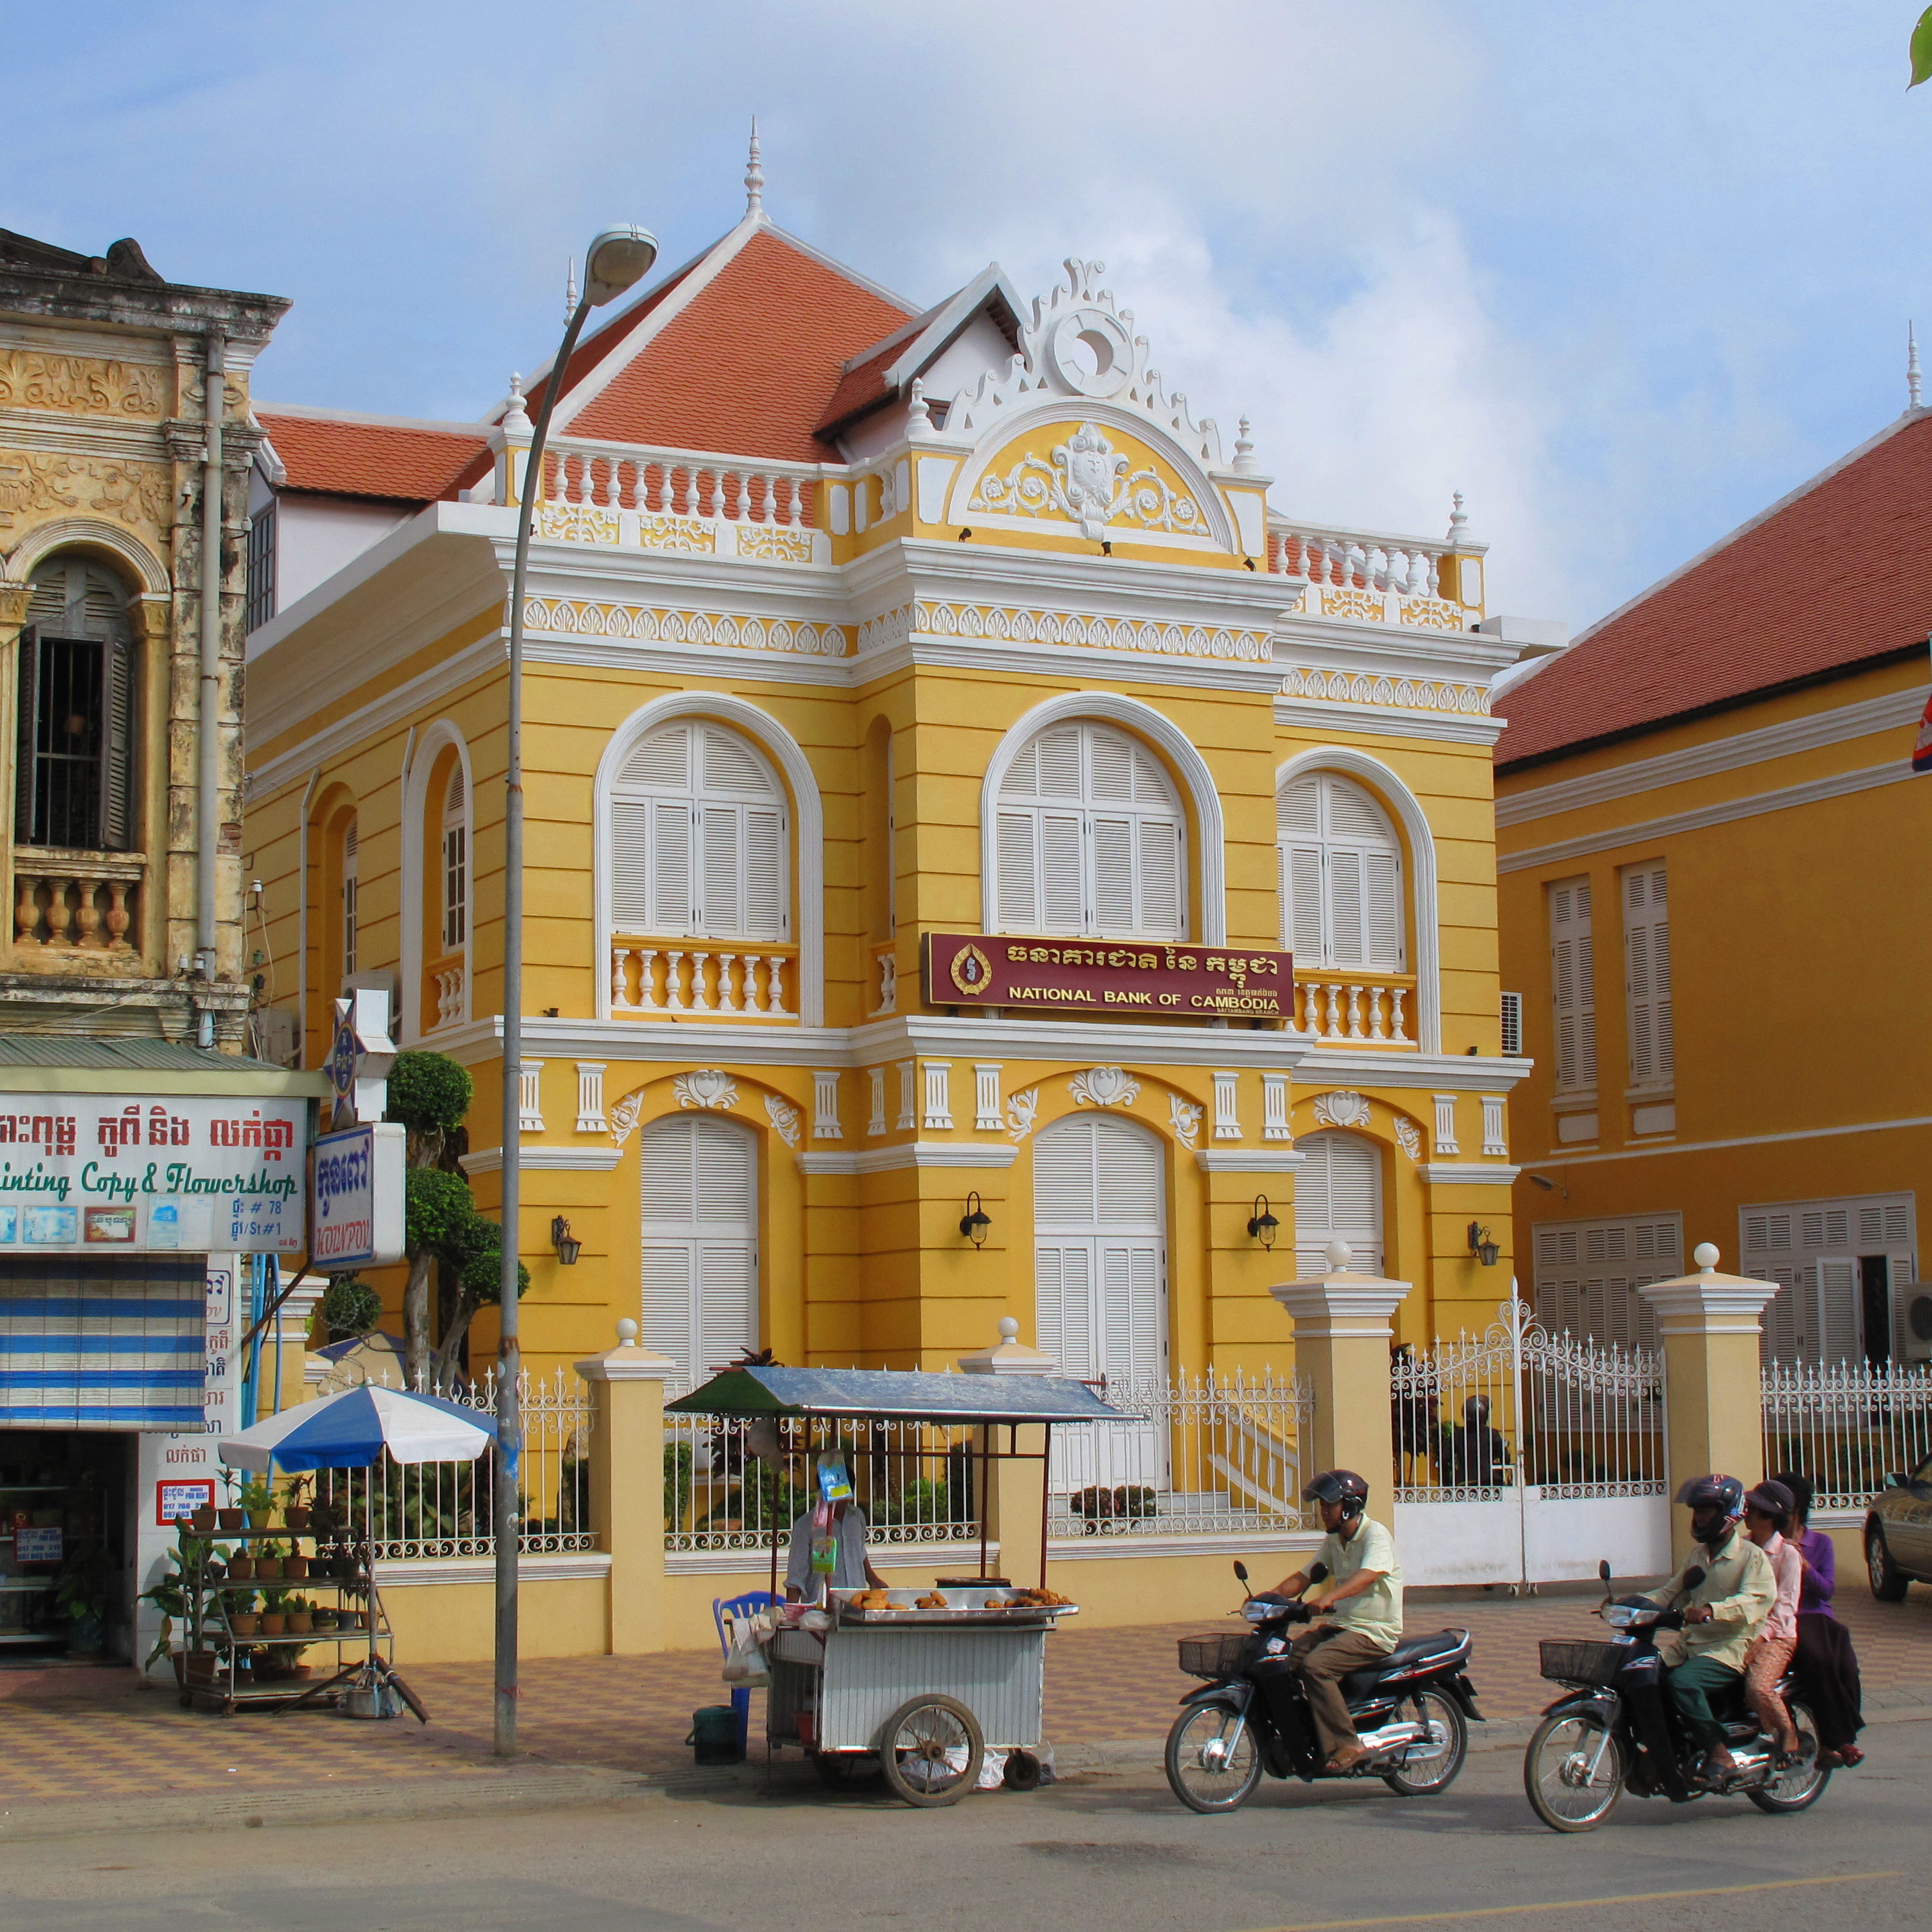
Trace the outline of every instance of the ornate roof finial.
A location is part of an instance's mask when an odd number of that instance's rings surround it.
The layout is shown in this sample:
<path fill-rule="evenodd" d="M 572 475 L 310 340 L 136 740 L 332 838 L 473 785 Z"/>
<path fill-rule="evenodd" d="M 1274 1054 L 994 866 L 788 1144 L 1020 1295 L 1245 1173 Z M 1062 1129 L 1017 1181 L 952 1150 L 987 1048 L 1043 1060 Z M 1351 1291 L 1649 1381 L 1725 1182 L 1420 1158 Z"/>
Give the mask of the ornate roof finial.
<path fill-rule="evenodd" d="M 565 324 L 567 328 L 575 312 L 579 298 L 579 292 L 574 272 L 574 262 L 572 256 L 568 262 L 565 307 Z"/>
<path fill-rule="evenodd" d="M 518 433 L 531 433 L 532 426 L 526 408 L 520 373 L 513 372 L 500 424 L 506 430 Z"/>
<path fill-rule="evenodd" d="M 1253 454 L 1253 445 L 1250 437 L 1251 422 L 1245 416 L 1238 421 L 1238 436 L 1234 446 L 1233 467 L 1238 472 L 1250 472 L 1258 468 Z"/>
<path fill-rule="evenodd" d="M 743 182 L 747 192 L 746 215 L 748 218 L 763 218 L 762 191 L 764 184 L 756 117 L 752 119 L 748 166 Z"/>
<path fill-rule="evenodd" d="M 1469 519 L 1465 508 L 1465 497 L 1463 493 L 1457 491 L 1453 494 L 1452 513 L 1446 541 L 1453 545 L 1467 541 Z"/>
<path fill-rule="evenodd" d="M 910 385 L 910 398 L 908 416 L 909 437 L 916 438 L 929 432 L 932 426 L 930 408 L 926 399 L 923 380 L 915 375 Z"/>
<path fill-rule="evenodd" d="M 1920 362 L 1916 344 L 1914 324 L 1908 320 L 1908 357 L 1906 376 L 1908 394 L 1908 412 L 1916 412 L 1923 407 Z"/>

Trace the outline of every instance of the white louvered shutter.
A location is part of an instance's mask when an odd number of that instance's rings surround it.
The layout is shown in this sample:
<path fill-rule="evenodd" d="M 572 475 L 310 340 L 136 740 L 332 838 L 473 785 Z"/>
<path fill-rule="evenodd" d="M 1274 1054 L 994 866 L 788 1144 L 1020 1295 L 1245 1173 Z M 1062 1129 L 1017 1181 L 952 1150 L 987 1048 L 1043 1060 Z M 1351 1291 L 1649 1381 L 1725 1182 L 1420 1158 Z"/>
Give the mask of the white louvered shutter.
<path fill-rule="evenodd" d="M 1597 1078 L 1593 940 L 1592 926 L 1592 887 L 1587 878 L 1554 884 L 1547 889 L 1547 907 L 1551 952 L 1556 1088 L 1559 1093 L 1594 1090 Z"/>
<path fill-rule="evenodd" d="M 1817 1340 L 1813 1358 L 1827 1369 L 1861 1361 L 1864 1356 L 1860 1340 L 1860 1283 L 1857 1261 L 1852 1257 L 1822 1257 L 1814 1265 L 1816 1318 L 1813 1331 Z"/>
<path fill-rule="evenodd" d="M 1073 936 L 1114 936 L 1176 939 L 1185 937 L 1186 919 L 1184 820 L 1178 799 L 1158 760 L 1128 734 L 1108 727 L 1084 723 L 1054 727 L 1040 734 L 1018 754 L 1002 784 L 997 809 L 994 906 L 1002 928 Z"/>
<path fill-rule="evenodd" d="M 1675 1074 L 1666 868 L 1662 863 L 1626 868 L 1622 874 L 1629 1044 L 1630 1084 L 1635 1087 L 1665 1087 L 1670 1084 Z"/>
<path fill-rule="evenodd" d="M 677 1364 L 676 1383 L 687 1388 L 758 1344 L 758 1240 L 755 1146 L 749 1130 L 716 1117 L 691 1115 L 655 1122 L 640 1138 L 643 1335 L 646 1345 Z"/>
<path fill-rule="evenodd" d="M 1305 1157 L 1295 1183 L 1295 1237 L 1298 1274 L 1311 1275 L 1327 1272 L 1326 1246 L 1337 1239 L 1347 1242 L 1352 1250 L 1349 1266 L 1355 1271 L 1381 1274 L 1384 1266 L 1380 1154 L 1375 1144 L 1352 1134 L 1334 1130 L 1304 1137 L 1297 1145 Z"/>
<path fill-rule="evenodd" d="M 1400 847 L 1388 814 L 1365 788 L 1336 774 L 1304 773 L 1277 794 L 1277 831 L 1284 942 L 1304 964 L 1400 973 L 1406 962 L 1406 914 Z"/>

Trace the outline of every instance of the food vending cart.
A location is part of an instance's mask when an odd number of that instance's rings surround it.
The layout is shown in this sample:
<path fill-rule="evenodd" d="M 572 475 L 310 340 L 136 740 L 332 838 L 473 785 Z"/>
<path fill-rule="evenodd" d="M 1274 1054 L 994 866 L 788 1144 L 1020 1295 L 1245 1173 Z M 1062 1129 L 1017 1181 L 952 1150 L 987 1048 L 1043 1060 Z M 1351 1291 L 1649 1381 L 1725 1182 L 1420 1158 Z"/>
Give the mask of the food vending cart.
<path fill-rule="evenodd" d="M 1046 1637 L 1077 1606 L 1047 1587 L 1047 1490 L 1051 1429 L 1118 1415 L 1082 1384 L 1051 1377 L 746 1366 L 730 1369 L 667 1407 L 668 1412 L 764 1421 L 755 1449 L 780 1477 L 778 1494 L 809 1504 L 808 1474 L 824 1454 L 874 1424 L 905 1424 L 974 1432 L 962 1461 L 971 1474 L 980 1528 L 977 1576 L 944 1576 L 930 1588 L 820 1588 L 818 1602 L 775 1610 L 764 1653 L 770 1674 L 766 1731 L 770 1750 L 803 1750 L 833 1785 L 881 1777 L 894 1794 L 915 1806 L 950 1804 L 975 1787 L 989 1755 L 1004 1759 L 1007 1782 L 1023 1786 L 1038 1781 Z M 991 1574 L 986 1504 L 997 1471 L 1014 1462 L 1036 1465 L 1040 1480 L 1038 1550 L 1015 1548 L 1009 1522 L 999 1552 L 1003 1576 Z M 770 1594 L 779 1598 L 780 1551 L 793 1528 L 790 1509 L 770 1513 Z M 1016 1586 L 1014 1573 L 1037 1565 L 1037 1586 Z M 961 1450 L 949 1444 L 923 1452 L 961 1462 Z"/>

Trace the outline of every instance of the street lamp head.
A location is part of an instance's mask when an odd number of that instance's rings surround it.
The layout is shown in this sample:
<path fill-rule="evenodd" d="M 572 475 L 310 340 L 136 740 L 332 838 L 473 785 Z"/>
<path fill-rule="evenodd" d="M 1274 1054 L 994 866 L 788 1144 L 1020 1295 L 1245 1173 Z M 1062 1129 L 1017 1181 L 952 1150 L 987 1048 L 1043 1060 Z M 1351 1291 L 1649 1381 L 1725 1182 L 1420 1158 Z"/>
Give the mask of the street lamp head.
<path fill-rule="evenodd" d="M 633 225 L 608 229 L 595 238 L 586 251 L 584 301 L 591 307 L 603 306 L 633 286 L 650 272 L 658 253 L 656 239 L 647 232 Z"/>

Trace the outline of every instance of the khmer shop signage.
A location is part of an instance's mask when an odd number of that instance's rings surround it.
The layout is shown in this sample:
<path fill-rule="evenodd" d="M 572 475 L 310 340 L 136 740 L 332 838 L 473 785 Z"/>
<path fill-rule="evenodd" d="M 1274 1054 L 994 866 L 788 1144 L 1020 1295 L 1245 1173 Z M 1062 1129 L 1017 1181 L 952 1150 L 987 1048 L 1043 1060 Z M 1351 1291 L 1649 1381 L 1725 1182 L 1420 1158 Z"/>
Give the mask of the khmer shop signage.
<path fill-rule="evenodd" d="M 1016 937 L 931 934 L 923 941 L 924 991 L 927 1001 L 937 1005 L 1035 1008 L 1124 1017 L 1288 1018 L 1292 1016 L 1292 955 L 1178 944 L 1048 940 Z"/>
<path fill-rule="evenodd" d="M 94 1254 L 176 1250 L 302 1252 L 308 1103 L 304 1100 L 0 1093 L 0 1258 L 63 1252 Z"/>

